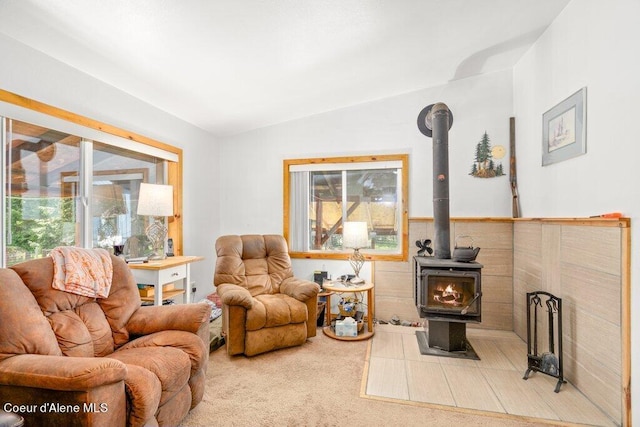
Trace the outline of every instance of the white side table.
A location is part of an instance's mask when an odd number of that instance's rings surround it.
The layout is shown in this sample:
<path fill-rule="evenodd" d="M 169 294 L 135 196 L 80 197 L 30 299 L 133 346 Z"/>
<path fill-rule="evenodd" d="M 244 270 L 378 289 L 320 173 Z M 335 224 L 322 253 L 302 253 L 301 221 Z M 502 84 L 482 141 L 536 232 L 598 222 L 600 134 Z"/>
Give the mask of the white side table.
<path fill-rule="evenodd" d="M 141 301 L 153 301 L 155 305 L 162 305 L 163 301 L 181 294 L 183 295 L 183 302 L 188 305 L 191 301 L 190 282 L 190 264 L 199 261 L 204 260 L 204 257 L 194 256 L 175 256 L 161 260 L 149 261 L 148 263 L 136 264 L 128 264 L 135 278 L 136 282 L 140 284 L 153 285 L 155 289 L 153 297 L 141 297 Z M 182 281 L 182 288 L 167 291 L 163 293 L 163 285 L 177 281 Z"/>

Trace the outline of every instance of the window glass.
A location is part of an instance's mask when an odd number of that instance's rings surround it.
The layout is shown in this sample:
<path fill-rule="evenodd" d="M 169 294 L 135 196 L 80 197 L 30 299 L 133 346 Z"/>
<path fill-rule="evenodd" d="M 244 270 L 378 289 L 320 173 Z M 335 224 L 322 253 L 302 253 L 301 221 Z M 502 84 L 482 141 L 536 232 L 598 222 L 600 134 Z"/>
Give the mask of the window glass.
<path fill-rule="evenodd" d="M 83 247 L 83 243 L 113 251 L 114 245 L 122 245 L 126 256 L 147 256 L 152 249 L 144 231 L 150 218 L 136 215 L 141 182 L 164 183 L 167 161 L 153 156 L 99 142 L 86 141 L 77 136 L 16 120 L 5 119 L 5 199 L 4 208 L 5 256 L 4 265 L 10 265 L 27 260 L 47 256 L 54 247 L 63 245 Z M 83 178 L 80 173 L 92 174 L 91 192 L 82 190 Z M 92 159 L 89 165 L 82 165 L 82 158 Z M 84 240 L 83 234 L 90 235 Z"/>
<path fill-rule="evenodd" d="M 341 221 L 343 208 L 342 197 L 342 189 L 343 187 L 341 171 L 321 171 L 319 172 L 311 172 L 309 175 L 310 180 L 309 184 L 310 200 L 310 204 L 308 213 L 310 221 L 311 227 L 308 231 L 310 246 L 298 247 L 296 249 L 302 250 L 341 249 L 341 241 L 338 231 L 341 230 Z"/>
<path fill-rule="evenodd" d="M 347 192 L 348 200 L 347 221 L 360 221 L 367 222 L 370 240 L 370 247 L 380 251 L 397 252 L 401 251 L 399 231 L 400 206 L 397 196 L 400 183 L 399 176 L 402 169 L 382 169 L 351 171 L 347 171 Z"/>
<path fill-rule="evenodd" d="M 389 155 L 376 157 L 357 157 L 326 159 L 285 160 L 285 171 L 290 177 L 285 182 L 285 229 L 292 257 L 305 257 L 342 258 L 348 251 L 343 246 L 342 231 L 344 221 L 366 222 L 370 245 L 360 251 L 369 255 L 369 259 L 403 259 L 406 255 L 406 242 L 402 239 L 406 234 L 406 172 L 408 159 L 406 155 Z"/>
<path fill-rule="evenodd" d="M 5 144 L 6 195 L 5 212 L 5 230 L 6 264 L 10 265 L 26 260 L 46 256 L 55 247 L 61 245 L 76 245 L 80 244 L 78 221 L 78 199 L 63 190 L 63 174 L 79 170 L 80 160 L 80 138 L 75 136 L 14 120 L 7 120 Z"/>
<path fill-rule="evenodd" d="M 136 215 L 140 184 L 144 182 L 163 183 L 164 169 L 165 162 L 161 160 L 151 156 L 100 143 L 93 143 L 93 178 L 91 219 L 92 223 L 92 246 L 110 249 L 115 245 L 126 245 L 125 256 L 141 256 L 150 254 L 150 243 L 145 235 L 146 221 L 150 218 Z"/>

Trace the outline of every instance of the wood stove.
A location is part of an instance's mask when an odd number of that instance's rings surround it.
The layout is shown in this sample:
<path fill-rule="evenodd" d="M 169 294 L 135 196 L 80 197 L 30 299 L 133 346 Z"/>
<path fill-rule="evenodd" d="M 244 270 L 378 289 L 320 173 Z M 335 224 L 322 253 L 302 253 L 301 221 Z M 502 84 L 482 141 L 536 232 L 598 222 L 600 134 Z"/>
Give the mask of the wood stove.
<path fill-rule="evenodd" d="M 465 263 L 428 257 L 417 257 L 413 258 L 415 263 L 415 301 L 421 317 L 431 320 L 463 322 L 481 322 L 481 264 L 475 262 Z"/>
<path fill-rule="evenodd" d="M 481 322 L 482 295 L 481 284 L 481 270 L 483 266 L 476 262 L 458 262 L 451 260 L 432 257 L 416 256 L 414 260 L 414 298 L 420 317 L 426 319 L 428 326 L 426 330 L 417 332 L 419 346 L 422 354 L 466 358 L 479 360 L 479 358 L 466 338 L 466 324 L 472 322 L 477 323 Z"/>
<path fill-rule="evenodd" d="M 450 240 L 448 150 L 448 133 L 453 121 L 453 115 L 447 106 L 441 102 L 425 107 L 418 116 L 418 127 L 424 135 L 433 138 L 433 196 L 435 239 L 435 256 L 414 256 L 414 297 L 419 316 L 428 320 L 428 329 L 416 333 L 421 354 L 479 359 L 466 337 L 466 324 L 472 322 L 481 323 L 481 273 L 482 265 L 474 261 L 462 262 L 451 259 Z"/>

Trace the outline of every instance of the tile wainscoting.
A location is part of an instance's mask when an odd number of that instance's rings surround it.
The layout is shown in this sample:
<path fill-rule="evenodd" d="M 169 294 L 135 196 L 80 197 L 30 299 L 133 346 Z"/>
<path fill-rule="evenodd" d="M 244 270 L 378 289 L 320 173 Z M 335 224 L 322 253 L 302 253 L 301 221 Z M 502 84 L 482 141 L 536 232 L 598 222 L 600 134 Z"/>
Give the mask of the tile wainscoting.
<path fill-rule="evenodd" d="M 630 230 L 628 221 L 605 221 L 551 220 L 519 220 L 514 222 L 514 332 L 526 340 L 526 293 L 542 289 L 563 299 L 563 335 L 564 377 L 615 420 L 627 419 L 630 411 L 629 385 L 630 379 L 630 338 L 629 331 L 630 289 L 629 238 Z M 539 330 L 546 330 L 546 315 L 539 319 Z"/>
<path fill-rule="evenodd" d="M 469 327 L 513 331 L 513 220 L 507 219 L 453 219 L 451 223 L 452 251 L 455 246 L 455 236 L 469 236 L 473 238 L 473 246 L 482 248 L 476 260 L 483 265 L 482 274 L 482 324 L 469 324 Z M 405 262 L 376 261 L 373 270 L 376 300 L 376 318 L 387 321 L 394 315 L 401 319 L 415 322 L 420 320 L 413 297 L 413 257 L 417 255 L 418 248 L 415 244 L 415 240 L 434 239 L 435 232 L 432 219 L 409 219 L 409 259 Z"/>

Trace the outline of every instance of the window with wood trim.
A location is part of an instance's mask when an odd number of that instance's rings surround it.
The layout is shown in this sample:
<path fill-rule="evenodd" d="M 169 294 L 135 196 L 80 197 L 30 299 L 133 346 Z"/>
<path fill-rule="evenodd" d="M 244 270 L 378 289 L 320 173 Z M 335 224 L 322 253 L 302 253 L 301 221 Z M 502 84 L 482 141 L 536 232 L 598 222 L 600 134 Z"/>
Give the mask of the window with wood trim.
<path fill-rule="evenodd" d="M 174 216 L 168 218 L 169 236 L 174 240 L 174 253 L 182 255 L 181 189 L 182 185 L 182 150 L 93 120 L 0 90 L 0 140 L 5 148 L 0 152 L 1 184 L 0 233 L 2 237 L 0 266 L 6 266 L 28 259 L 46 256 L 53 247 L 62 245 L 113 248 L 114 243 L 121 243 L 131 251 L 129 255 L 145 255 L 144 228 L 148 218 L 136 215 L 140 182 L 168 183 L 174 187 Z"/>
<path fill-rule="evenodd" d="M 288 242 L 291 256 L 295 258 L 313 258 L 346 259 L 351 251 L 343 247 L 342 235 L 343 223 L 347 221 L 366 222 L 369 235 L 369 246 L 360 250 L 368 260 L 406 260 L 408 251 L 407 237 L 408 233 L 408 205 L 407 201 L 408 187 L 408 154 L 302 159 L 284 160 L 284 234 Z"/>

